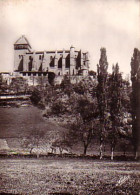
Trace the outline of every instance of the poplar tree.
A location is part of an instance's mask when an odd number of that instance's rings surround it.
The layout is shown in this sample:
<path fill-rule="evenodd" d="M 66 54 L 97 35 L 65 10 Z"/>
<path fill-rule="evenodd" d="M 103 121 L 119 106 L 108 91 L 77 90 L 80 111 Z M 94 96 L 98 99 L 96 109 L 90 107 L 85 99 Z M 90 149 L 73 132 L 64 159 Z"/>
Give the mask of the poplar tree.
<path fill-rule="evenodd" d="M 108 136 L 111 148 L 111 160 L 113 160 L 114 154 L 114 152 L 115 146 L 117 142 L 119 129 L 121 125 L 122 120 L 121 111 L 121 107 L 122 109 L 121 103 L 122 81 L 122 77 L 120 73 L 119 72 L 119 67 L 117 63 L 113 68 L 112 73 L 109 80 L 109 87 L 110 105 L 110 116 L 111 124 L 110 128 L 108 132 Z"/>
<path fill-rule="evenodd" d="M 100 133 L 99 131 L 100 137 L 100 159 L 102 159 L 103 155 L 103 148 L 104 140 L 106 133 L 106 124 L 107 106 L 107 81 L 108 71 L 107 73 L 108 65 L 106 53 L 106 49 L 105 48 L 101 48 L 100 50 L 101 52 L 101 56 L 99 61 L 99 65 L 97 65 L 97 78 L 98 82 L 97 89 L 97 93 L 98 107 L 99 111 L 100 127 Z"/>
<path fill-rule="evenodd" d="M 131 72 L 132 90 L 132 96 L 131 100 L 132 110 L 132 127 L 133 139 L 133 143 L 135 155 L 135 159 L 137 159 L 139 150 L 140 148 L 140 52 L 136 47 L 134 50 L 133 57 L 131 59 Z"/>

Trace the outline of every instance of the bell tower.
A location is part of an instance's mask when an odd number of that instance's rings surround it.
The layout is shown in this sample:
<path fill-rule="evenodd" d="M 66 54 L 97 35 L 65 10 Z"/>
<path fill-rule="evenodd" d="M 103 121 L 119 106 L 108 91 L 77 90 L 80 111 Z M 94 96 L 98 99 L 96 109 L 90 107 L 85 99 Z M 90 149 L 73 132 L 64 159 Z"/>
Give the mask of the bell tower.
<path fill-rule="evenodd" d="M 31 47 L 27 39 L 23 34 L 15 43 L 14 46 L 14 71 L 23 71 L 24 69 L 24 55 L 28 52 L 30 52 L 32 48 Z"/>

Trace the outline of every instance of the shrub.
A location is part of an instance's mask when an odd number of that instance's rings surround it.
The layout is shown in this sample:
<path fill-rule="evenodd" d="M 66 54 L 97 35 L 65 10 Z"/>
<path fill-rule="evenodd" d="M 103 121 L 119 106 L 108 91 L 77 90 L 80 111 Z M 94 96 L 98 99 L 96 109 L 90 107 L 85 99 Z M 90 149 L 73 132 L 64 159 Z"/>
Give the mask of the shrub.
<path fill-rule="evenodd" d="M 58 115 L 63 113 L 66 112 L 66 107 L 64 103 L 60 100 L 57 101 L 52 103 L 52 108 L 51 106 L 52 113 Z"/>
<path fill-rule="evenodd" d="M 40 92 L 36 89 L 32 92 L 32 94 L 30 98 L 32 103 L 36 105 L 40 102 L 41 98 L 41 96 Z"/>

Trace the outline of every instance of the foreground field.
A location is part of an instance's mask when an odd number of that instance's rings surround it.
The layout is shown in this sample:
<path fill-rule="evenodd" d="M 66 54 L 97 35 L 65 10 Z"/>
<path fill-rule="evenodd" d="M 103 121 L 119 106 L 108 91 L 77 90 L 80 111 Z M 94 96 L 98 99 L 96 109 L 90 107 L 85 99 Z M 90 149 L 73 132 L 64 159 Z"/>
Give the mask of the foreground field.
<path fill-rule="evenodd" d="M 0 194 L 8 193 L 17 194 L 34 194 L 38 195 L 55 194 L 64 194 L 93 195 L 101 195 L 106 194 L 110 195 L 115 194 L 129 194 L 131 195 L 140 194 L 140 163 L 136 162 L 126 162 L 96 161 L 84 159 L 85 160 L 79 159 L 41 159 L 0 159 Z"/>

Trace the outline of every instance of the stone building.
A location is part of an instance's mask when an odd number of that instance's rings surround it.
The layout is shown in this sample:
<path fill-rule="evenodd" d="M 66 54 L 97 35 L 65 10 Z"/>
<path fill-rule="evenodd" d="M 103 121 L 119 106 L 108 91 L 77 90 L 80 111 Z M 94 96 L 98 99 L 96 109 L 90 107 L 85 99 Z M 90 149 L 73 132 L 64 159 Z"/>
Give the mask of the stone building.
<path fill-rule="evenodd" d="M 15 42 L 14 47 L 15 54 L 14 59 L 14 72 L 18 72 L 24 76 L 45 76 L 49 73 L 54 73 L 55 76 L 62 76 L 67 75 L 74 76 L 79 75 L 86 76 L 88 75 L 89 65 L 89 56 L 88 52 L 82 52 L 81 50 L 77 50 L 72 46 L 71 45 L 70 50 L 66 50 L 46 51 L 33 51 L 29 42 L 25 36 L 22 36 Z"/>

